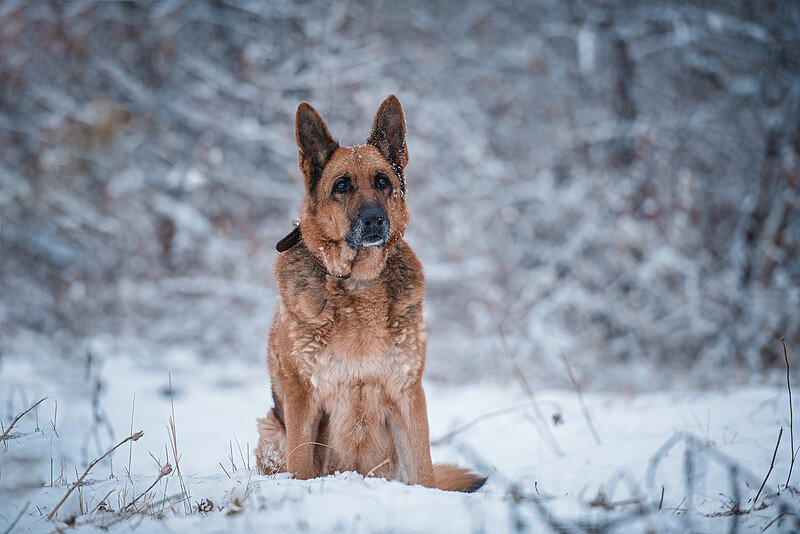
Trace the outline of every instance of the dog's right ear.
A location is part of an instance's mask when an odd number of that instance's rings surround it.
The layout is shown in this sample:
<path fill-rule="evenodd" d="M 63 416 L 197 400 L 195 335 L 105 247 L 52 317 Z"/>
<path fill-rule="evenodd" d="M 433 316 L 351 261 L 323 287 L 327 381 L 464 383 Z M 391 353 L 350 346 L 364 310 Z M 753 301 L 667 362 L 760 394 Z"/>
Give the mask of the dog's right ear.
<path fill-rule="evenodd" d="M 299 163 L 306 179 L 306 186 L 309 192 L 313 192 L 321 176 L 323 168 L 339 145 L 331 136 L 325 123 L 315 109 L 304 101 L 299 105 L 296 116 L 296 135 L 299 152 Z"/>

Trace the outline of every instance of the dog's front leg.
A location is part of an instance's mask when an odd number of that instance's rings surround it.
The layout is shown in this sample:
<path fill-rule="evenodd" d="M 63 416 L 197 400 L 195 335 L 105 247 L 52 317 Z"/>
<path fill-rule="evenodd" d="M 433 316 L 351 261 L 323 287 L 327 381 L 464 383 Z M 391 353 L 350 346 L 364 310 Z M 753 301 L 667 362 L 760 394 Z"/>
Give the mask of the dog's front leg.
<path fill-rule="evenodd" d="M 318 423 L 319 415 L 313 405 L 310 390 L 297 376 L 284 377 L 284 385 L 285 403 L 284 407 L 287 438 L 287 469 L 295 478 L 309 479 L 319 475 L 315 472 L 313 459 L 314 447 L 314 430 Z"/>
<path fill-rule="evenodd" d="M 390 423 L 397 453 L 398 461 L 398 476 L 409 484 L 419 484 L 429 487 L 435 487 L 435 477 L 431 459 L 429 433 L 425 395 L 422 386 L 420 378 L 415 383 L 405 390 L 403 399 L 392 412 Z"/>

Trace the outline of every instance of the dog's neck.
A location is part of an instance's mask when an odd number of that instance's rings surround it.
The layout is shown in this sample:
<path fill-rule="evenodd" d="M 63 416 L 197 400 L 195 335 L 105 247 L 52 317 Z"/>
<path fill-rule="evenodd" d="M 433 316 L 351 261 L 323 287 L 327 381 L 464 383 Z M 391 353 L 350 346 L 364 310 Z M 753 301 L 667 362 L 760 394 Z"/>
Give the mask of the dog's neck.
<path fill-rule="evenodd" d="M 354 250 L 343 241 L 332 241 L 320 239 L 315 232 L 307 232 L 302 234 L 302 239 L 309 252 L 321 260 L 323 266 L 328 275 L 341 278 L 348 278 L 356 280 L 371 280 L 377 278 L 383 270 L 390 251 L 393 247 L 394 243 L 387 243 L 383 248 L 371 247 L 360 247 Z"/>
<path fill-rule="evenodd" d="M 313 231 L 302 232 L 298 225 L 292 232 L 279 241 L 276 248 L 280 252 L 291 249 L 302 241 L 313 263 L 328 276 L 339 278 L 366 281 L 377 278 L 383 270 L 389 254 L 397 243 L 398 238 L 391 239 L 383 248 L 371 247 L 359 247 L 355 251 L 342 241 L 331 241 L 317 238 Z M 309 226 L 308 222 L 302 226 Z"/>
<path fill-rule="evenodd" d="M 350 274 L 344 275 L 340 275 L 329 272 L 323 260 L 318 256 L 307 249 L 309 255 L 312 261 L 319 269 L 323 273 L 328 276 L 332 276 L 337 278 L 346 279 L 350 278 Z"/>

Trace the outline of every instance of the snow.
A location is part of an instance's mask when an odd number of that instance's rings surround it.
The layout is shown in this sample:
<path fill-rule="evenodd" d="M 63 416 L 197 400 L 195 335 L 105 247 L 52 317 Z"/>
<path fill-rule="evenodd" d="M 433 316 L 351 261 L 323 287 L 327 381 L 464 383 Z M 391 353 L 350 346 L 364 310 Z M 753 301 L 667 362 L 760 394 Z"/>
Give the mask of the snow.
<path fill-rule="evenodd" d="M 745 530 L 760 529 L 780 514 L 782 506 L 793 515 L 799 509 L 795 485 L 781 492 L 790 461 L 787 392 L 770 387 L 634 394 L 584 393 L 586 409 L 601 441 L 595 443 L 575 390 L 540 389 L 532 399 L 517 384 L 477 383 L 464 386 L 426 382 L 434 462 L 457 463 L 489 476 L 487 484 L 476 494 L 450 493 L 346 473 L 308 481 L 254 473 L 255 420 L 269 409 L 267 376 L 262 364 L 204 361 L 189 349 L 166 354 L 163 365 L 152 365 L 130 354 L 118 355 L 119 345 L 99 342 L 93 347 L 100 390 L 95 404 L 63 381 L 42 381 L 35 366 L 9 360 L 0 375 L 0 389 L 11 394 L 2 419 L 4 424 L 31 399 L 50 396 L 38 409 L 38 430 L 33 412 L 19 422 L 0 457 L 0 524 L 10 523 L 25 509 L 14 532 L 37 532 L 57 526 L 44 519 L 90 461 L 134 431 L 144 430 L 144 437 L 115 451 L 113 461 L 97 464 L 81 488 L 82 514 L 77 490 L 57 512 L 58 521 L 74 520 L 77 533 L 104 527 L 112 531 L 201 531 L 304 530 L 312 532 L 372 532 L 389 530 L 407 532 L 505 532 L 518 527 L 535 532 L 548 526 L 619 521 L 620 529 L 678 531 L 693 528 L 710 532 L 727 530 L 735 518 Z M 174 414 L 180 468 L 189 497 L 183 501 L 177 473 L 166 476 L 140 501 L 152 507 L 120 520 L 115 512 L 94 510 L 103 499 L 117 512 L 152 485 L 165 462 L 175 465 L 167 423 Z M 740 516 L 725 515 L 738 492 L 742 509 L 748 509 L 768 468 L 780 426 L 784 431 L 770 478 L 754 511 Z M 770 528 L 786 532 L 797 516 L 788 516 Z M 213 512 L 199 512 L 196 507 L 207 499 L 213 503 Z M 50 457 L 54 458 L 54 485 L 50 483 Z M 92 425 L 98 406 L 103 425 Z M 57 433 L 51 424 L 58 400 Z M 692 475 L 686 479 L 687 460 L 692 463 Z M 732 483 L 731 467 L 738 471 Z M 552 432 L 552 443 L 543 437 Z"/>

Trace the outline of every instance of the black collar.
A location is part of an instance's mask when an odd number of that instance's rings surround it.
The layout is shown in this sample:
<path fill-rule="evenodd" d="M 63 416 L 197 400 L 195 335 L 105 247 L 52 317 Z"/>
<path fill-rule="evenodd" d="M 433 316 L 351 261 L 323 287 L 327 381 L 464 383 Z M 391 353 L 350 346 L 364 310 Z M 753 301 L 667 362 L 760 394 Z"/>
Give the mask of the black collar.
<path fill-rule="evenodd" d="M 278 252 L 284 252 L 292 248 L 301 242 L 301 234 L 299 225 L 277 243 L 276 248 Z M 328 272 L 323 260 L 307 249 L 307 251 L 312 261 L 318 269 L 320 269 L 325 275 L 347 280 L 351 275 L 340 275 Z"/>

